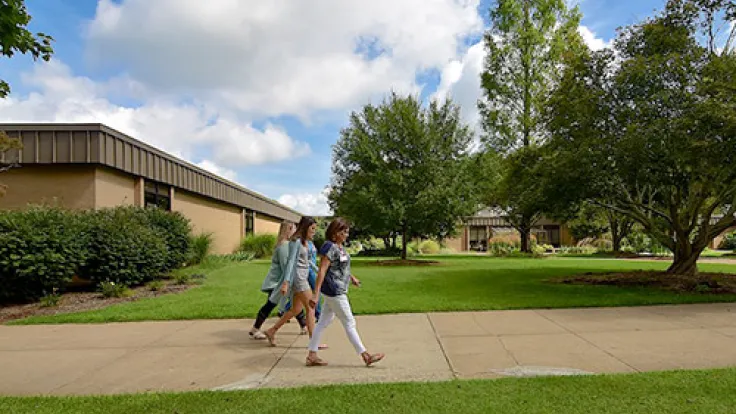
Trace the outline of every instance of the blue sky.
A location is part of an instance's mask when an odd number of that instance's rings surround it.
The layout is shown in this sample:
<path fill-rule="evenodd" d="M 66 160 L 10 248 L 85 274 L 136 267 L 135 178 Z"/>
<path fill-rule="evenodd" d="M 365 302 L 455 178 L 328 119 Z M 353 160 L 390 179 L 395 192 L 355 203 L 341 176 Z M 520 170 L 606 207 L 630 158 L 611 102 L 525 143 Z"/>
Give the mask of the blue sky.
<path fill-rule="evenodd" d="M 30 28 L 55 37 L 53 65 L 38 63 L 23 55 L 0 61 L 1 74 L 12 86 L 11 98 L 0 104 L 0 121 L 102 122 L 310 214 L 325 213 L 324 199 L 319 193 L 330 181 L 330 149 L 346 122 L 348 113 L 394 89 L 430 96 L 436 93 L 450 94 L 463 106 L 469 122 L 473 122 L 476 77 L 482 56 L 476 44 L 486 22 L 490 1 L 457 0 L 437 1 L 410 0 L 365 2 L 341 0 L 321 1 L 312 12 L 308 2 L 245 0 L 240 5 L 190 0 L 26 0 L 33 20 Z M 639 21 L 664 5 L 662 0 L 584 0 L 579 3 L 584 15 L 582 23 L 600 45 L 611 40 L 617 27 Z"/>

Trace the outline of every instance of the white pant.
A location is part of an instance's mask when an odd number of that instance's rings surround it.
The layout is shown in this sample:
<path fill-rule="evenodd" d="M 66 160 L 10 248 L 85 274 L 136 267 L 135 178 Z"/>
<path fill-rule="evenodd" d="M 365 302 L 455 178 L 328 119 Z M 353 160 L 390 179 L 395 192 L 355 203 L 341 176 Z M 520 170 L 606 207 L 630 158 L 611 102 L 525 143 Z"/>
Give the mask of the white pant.
<path fill-rule="evenodd" d="M 356 328 L 356 322 L 351 309 L 347 296 L 343 294 L 333 297 L 324 295 L 324 302 L 323 307 L 318 324 L 317 324 L 310 341 L 308 349 L 313 352 L 317 352 L 321 340 L 321 336 L 324 331 L 330 324 L 334 320 L 335 316 L 341 321 L 348 337 L 348 338 L 358 354 L 366 352 Z"/>

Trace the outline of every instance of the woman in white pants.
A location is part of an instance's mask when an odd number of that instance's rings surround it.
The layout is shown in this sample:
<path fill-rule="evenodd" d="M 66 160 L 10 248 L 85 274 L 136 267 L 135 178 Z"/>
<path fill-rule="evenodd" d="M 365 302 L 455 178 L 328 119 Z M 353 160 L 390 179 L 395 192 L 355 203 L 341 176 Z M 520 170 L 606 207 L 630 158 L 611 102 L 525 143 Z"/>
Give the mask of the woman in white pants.
<path fill-rule="evenodd" d="M 351 274 L 350 257 L 343 247 L 349 233 L 349 226 L 346 220 L 338 217 L 330 223 L 326 233 L 326 241 L 320 249 L 321 262 L 319 272 L 309 304 L 313 309 L 319 299 L 318 293 L 324 294 L 324 302 L 321 316 L 309 343 L 309 351 L 306 361 L 306 366 L 324 366 L 328 363 L 317 356 L 322 333 L 336 317 L 340 320 L 351 343 L 366 365 L 369 366 L 382 360 L 385 355 L 380 353 L 374 354 L 367 352 L 357 331 L 356 324 L 347 295 L 349 285 L 361 286 L 359 280 Z"/>

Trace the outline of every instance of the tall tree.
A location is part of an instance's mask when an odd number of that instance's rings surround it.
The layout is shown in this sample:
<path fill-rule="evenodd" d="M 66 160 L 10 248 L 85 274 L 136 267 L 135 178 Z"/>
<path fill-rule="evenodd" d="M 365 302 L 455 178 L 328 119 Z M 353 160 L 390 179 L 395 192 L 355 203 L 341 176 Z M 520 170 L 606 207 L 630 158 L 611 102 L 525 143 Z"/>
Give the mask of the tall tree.
<path fill-rule="evenodd" d="M 674 253 L 674 260 L 668 273 L 692 275 L 697 273 L 697 260 L 712 239 L 736 223 L 736 170 L 731 167 L 736 161 L 736 55 L 726 48 L 713 47 L 708 35 L 723 24 L 707 17 L 714 16 L 733 21 L 736 16 L 736 6 L 730 1 L 708 0 L 670 0 L 660 15 L 622 30 L 615 42 L 616 53 L 606 51 L 583 57 L 567 71 L 550 105 L 551 153 L 549 164 L 553 165 L 558 197 L 584 198 L 618 212 L 636 222 L 654 239 Z"/>
<path fill-rule="evenodd" d="M 42 58 L 47 61 L 51 58 L 53 51 L 51 46 L 52 38 L 42 33 L 33 34 L 26 28 L 32 19 L 26 9 L 24 0 L 0 0 L 0 56 L 11 58 L 18 52 L 25 54 L 30 53 L 34 59 Z M 10 150 L 20 148 L 20 142 L 16 139 L 10 139 L 4 131 L 0 131 L 0 156 Z M 0 78 L 0 99 L 5 98 L 10 92 L 10 85 Z M 0 172 L 5 171 L 15 165 L 11 162 L 0 162 Z M 0 183 L 0 195 L 4 194 L 6 187 Z"/>
<path fill-rule="evenodd" d="M 484 133 L 483 141 L 487 149 L 507 156 L 522 148 L 529 148 L 543 143 L 548 135 L 542 116 L 547 99 L 557 83 L 561 66 L 567 53 L 575 53 L 584 47 L 577 30 L 580 20 L 580 14 L 577 8 L 569 10 L 565 0 L 497 0 L 491 11 L 491 28 L 484 37 L 487 54 L 484 71 L 481 75 L 482 99 L 478 102 Z M 521 155 L 510 160 L 507 171 L 516 175 L 506 178 L 507 187 L 499 194 L 511 196 L 497 200 L 499 206 L 507 212 L 507 220 L 521 233 L 521 250 L 528 253 L 530 232 L 541 214 L 537 200 L 524 198 L 538 193 L 518 186 L 522 182 L 529 183 L 535 173 L 530 170 L 533 166 L 518 163 L 523 160 L 529 162 L 534 161 L 535 156 Z"/>
<path fill-rule="evenodd" d="M 332 209 L 339 215 L 347 217 L 358 226 L 375 234 L 388 234 L 395 230 L 401 234 L 403 242 L 402 259 L 406 259 L 408 241 L 415 237 L 445 237 L 455 235 L 460 219 L 473 213 L 478 206 L 473 184 L 472 167 L 468 150 L 473 136 L 468 126 L 462 123 L 458 107 L 448 100 L 444 102 L 432 101 L 426 108 L 414 97 L 402 97 L 392 93 L 380 106 L 367 105 L 359 112 L 351 113 L 349 126 L 341 130 L 341 136 L 333 150 L 333 167 L 332 190 L 329 199 Z"/>

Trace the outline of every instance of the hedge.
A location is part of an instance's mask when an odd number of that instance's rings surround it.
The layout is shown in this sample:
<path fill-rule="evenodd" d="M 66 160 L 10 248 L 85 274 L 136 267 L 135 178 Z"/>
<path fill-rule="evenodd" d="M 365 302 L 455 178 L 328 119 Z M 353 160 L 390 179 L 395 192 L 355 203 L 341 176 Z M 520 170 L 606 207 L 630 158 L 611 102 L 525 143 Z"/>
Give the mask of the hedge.
<path fill-rule="evenodd" d="M 188 220 L 180 214 L 167 212 L 157 209 L 145 209 L 129 207 L 84 211 L 73 211 L 47 206 L 32 206 L 22 211 L 0 211 L 0 302 L 31 300 L 65 288 L 74 275 L 97 283 L 107 280 L 130 286 L 142 283 L 183 265 L 190 253 L 191 226 Z"/>
<path fill-rule="evenodd" d="M 249 235 L 242 240 L 240 247 L 237 251 L 253 254 L 254 258 L 261 259 L 271 256 L 275 247 L 277 239 L 276 236 L 269 234 L 263 234 L 261 235 Z"/>

